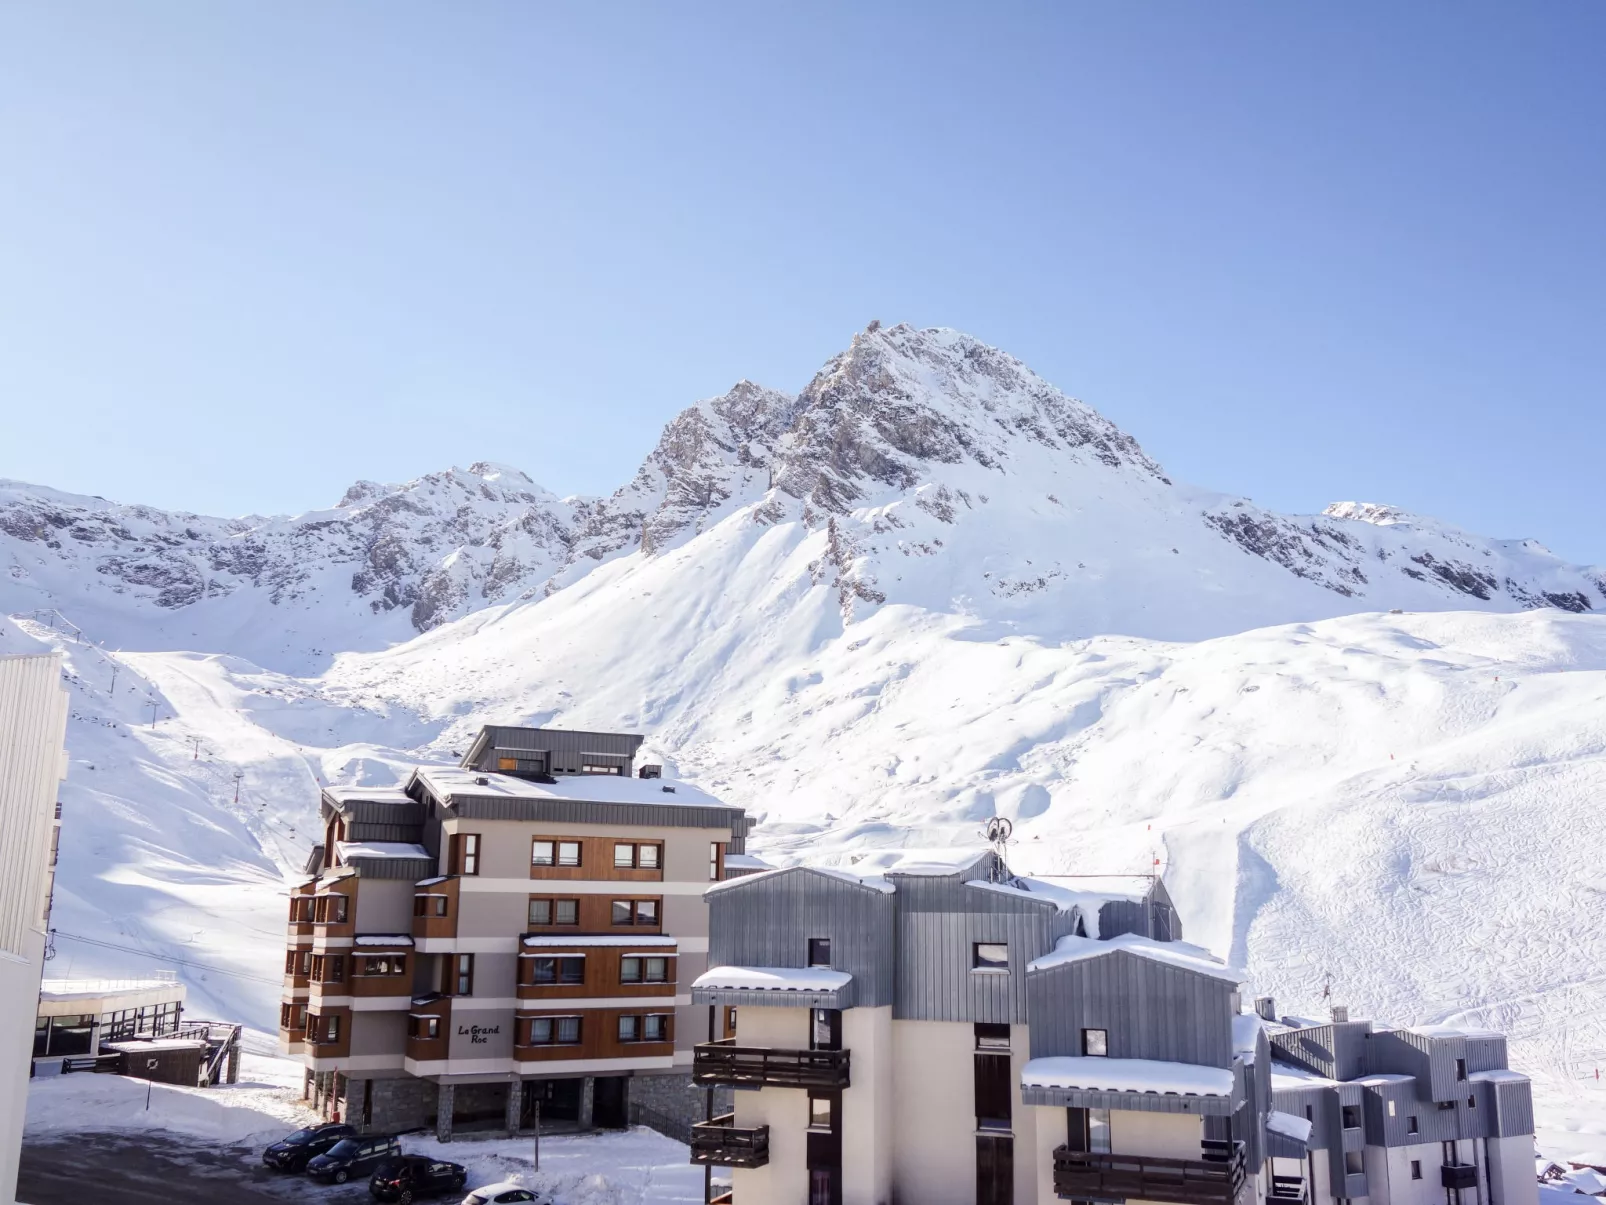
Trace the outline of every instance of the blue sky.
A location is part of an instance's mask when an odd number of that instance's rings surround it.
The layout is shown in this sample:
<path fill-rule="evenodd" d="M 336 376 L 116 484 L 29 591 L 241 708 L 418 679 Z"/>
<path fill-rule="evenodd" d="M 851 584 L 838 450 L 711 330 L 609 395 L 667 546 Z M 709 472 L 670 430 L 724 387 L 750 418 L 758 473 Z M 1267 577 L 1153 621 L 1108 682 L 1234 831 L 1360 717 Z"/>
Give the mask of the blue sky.
<path fill-rule="evenodd" d="M 962 328 L 1009 351 L 1128 429 L 1177 477 L 1302 512 L 1342 497 L 1392 502 L 1495 535 L 1533 535 L 1573 559 L 1606 563 L 1606 404 L 1606 6 L 1588 3 L 863 5 L 205 4 L 24 1 L 9 8 L 0 74 L 0 476 L 209 513 L 292 511 L 330 503 L 356 478 L 395 480 L 482 457 L 517 464 L 558 492 L 605 492 L 628 478 L 675 411 L 744 377 L 794 390 L 871 318 Z"/>

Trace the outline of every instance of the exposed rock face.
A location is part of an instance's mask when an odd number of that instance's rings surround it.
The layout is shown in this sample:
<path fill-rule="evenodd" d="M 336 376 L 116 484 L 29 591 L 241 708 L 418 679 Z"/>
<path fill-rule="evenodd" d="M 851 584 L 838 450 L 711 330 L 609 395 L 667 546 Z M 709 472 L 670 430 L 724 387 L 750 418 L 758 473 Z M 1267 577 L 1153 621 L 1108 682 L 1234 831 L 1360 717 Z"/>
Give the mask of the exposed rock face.
<path fill-rule="evenodd" d="M 1595 609 L 1606 605 L 1606 574 L 1563 564 L 1535 541 L 1492 541 L 1383 504 L 1342 501 L 1317 516 L 1289 516 L 1173 483 L 1131 437 L 1009 356 L 956 331 L 871 324 L 794 396 L 746 381 L 675 416 L 630 482 L 606 498 L 558 499 L 517 470 L 483 462 L 394 486 L 359 480 L 332 509 L 289 518 L 213 519 L 0 482 L 0 546 L 8 555 L 3 602 L 8 609 L 82 601 L 98 589 L 171 612 L 227 600 L 249 616 L 257 603 L 319 611 L 343 607 L 360 622 L 405 616 L 408 630 L 423 631 L 493 603 L 552 594 L 616 556 L 660 556 L 737 514 L 756 525 L 800 524 L 811 540 L 808 581 L 833 589 L 844 619 L 890 600 L 969 611 L 987 597 L 1013 615 L 1084 613 L 1104 631 L 1119 631 L 1159 593 L 1171 601 L 1195 592 L 1223 615 L 1264 623 L 1290 611 L 1260 600 L 1312 587 L 1356 610 L 1395 606 Z"/>

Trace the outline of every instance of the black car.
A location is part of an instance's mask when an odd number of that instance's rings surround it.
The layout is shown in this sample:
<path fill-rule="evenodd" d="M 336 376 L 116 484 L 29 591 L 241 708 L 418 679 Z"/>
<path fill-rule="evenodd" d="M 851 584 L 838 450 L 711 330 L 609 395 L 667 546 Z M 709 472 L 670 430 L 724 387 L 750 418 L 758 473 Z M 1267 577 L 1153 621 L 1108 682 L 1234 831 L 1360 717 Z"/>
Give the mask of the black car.
<path fill-rule="evenodd" d="M 345 1137 L 326 1152 L 308 1160 L 305 1172 L 312 1178 L 343 1183 L 355 1176 L 367 1175 L 383 1162 L 401 1155 L 400 1141 L 394 1136 Z"/>
<path fill-rule="evenodd" d="M 356 1131 L 352 1126 L 344 1124 L 327 1124 L 299 1130 L 268 1146 L 263 1153 L 263 1164 L 278 1170 L 297 1172 L 305 1171 L 311 1159 L 326 1152 L 341 1141 L 355 1136 Z"/>
<path fill-rule="evenodd" d="M 466 1185 L 466 1170 L 462 1165 L 415 1155 L 385 1160 L 375 1171 L 369 1183 L 370 1194 L 378 1200 L 409 1205 L 417 1198 L 460 1190 Z"/>

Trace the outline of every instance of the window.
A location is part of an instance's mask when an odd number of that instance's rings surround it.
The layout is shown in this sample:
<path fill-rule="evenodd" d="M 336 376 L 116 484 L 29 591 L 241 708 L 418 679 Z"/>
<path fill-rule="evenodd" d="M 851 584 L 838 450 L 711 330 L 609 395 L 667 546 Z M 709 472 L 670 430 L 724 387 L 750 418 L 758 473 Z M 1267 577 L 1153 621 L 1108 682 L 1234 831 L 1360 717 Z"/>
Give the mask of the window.
<path fill-rule="evenodd" d="M 558 841 L 542 839 L 535 839 L 532 844 L 532 865 L 543 866 L 577 867 L 581 866 L 581 843 L 577 841 Z"/>
<path fill-rule="evenodd" d="M 1360 1110 L 1358 1106 L 1342 1106 L 1341 1110 L 1342 1128 L 1347 1129 L 1355 1129 L 1360 1127 Z"/>
<path fill-rule="evenodd" d="M 1422 1180 L 1422 1175 L 1421 1162 L 1413 1159 L 1410 1163 L 1410 1178 L 1413 1180 Z"/>
<path fill-rule="evenodd" d="M 419 1040 L 429 1040 L 438 1038 L 440 1034 L 440 1018 L 436 1016 L 425 1016 L 415 1015 L 410 1017 L 410 1037 Z"/>
<path fill-rule="evenodd" d="M 1014 1198 L 1013 1138 L 1006 1134 L 978 1134 L 976 1140 L 976 1205 L 1012 1205 Z"/>
<path fill-rule="evenodd" d="M 1008 1131 L 1011 1127 L 1013 1086 L 1010 1071 L 1011 1060 L 1008 1051 L 986 1052 L 978 1051 L 973 1057 L 974 1116 L 977 1130 Z"/>
<path fill-rule="evenodd" d="M 285 961 L 285 968 L 284 972 L 287 976 L 295 974 L 295 969 L 297 958 L 297 951 L 287 951 Z"/>
<path fill-rule="evenodd" d="M 452 957 L 453 990 L 451 994 L 462 996 L 472 995 L 473 985 L 474 954 L 457 954 Z"/>
<path fill-rule="evenodd" d="M 1008 945 L 1000 943 L 973 943 L 973 970 L 1007 973 L 1009 964 Z"/>
<path fill-rule="evenodd" d="M 841 1050 L 841 1014 L 839 1010 L 819 1008 L 814 1008 L 810 1010 L 811 1020 L 810 1030 L 812 1050 Z"/>
<path fill-rule="evenodd" d="M 1389 1117 L 1396 1117 L 1396 1102 L 1390 1099 L 1387 1103 L 1387 1111 Z"/>
<path fill-rule="evenodd" d="M 402 955 L 370 955 L 357 958 L 357 974 L 363 976 L 402 976 L 406 970 L 406 958 Z"/>
<path fill-rule="evenodd" d="M 622 774 L 622 767 L 611 765 L 605 765 L 593 763 L 582 763 L 581 770 L 582 774 L 589 774 L 618 775 Z"/>
<path fill-rule="evenodd" d="M 615 868 L 659 869 L 661 865 L 661 845 L 654 843 L 614 843 L 614 864 Z"/>
<path fill-rule="evenodd" d="M 1468 1109 L 1476 1109 L 1476 1101 L 1475 1096 L 1469 1096 L 1467 1099 L 1467 1105 Z"/>
<path fill-rule="evenodd" d="M 721 879 L 722 859 L 722 847 L 720 843 L 710 843 L 709 850 L 709 881 L 717 881 Z"/>
<path fill-rule="evenodd" d="M 623 1042 L 633 1042 L 638 1040 L 638 1030 L 640 1018 L 632 1015 L 620 1015 L 618 1019 L 618 1041 Z"/>
<path fill-rule="evenodd" d="M 1418 1118 L 1413 1115 L 1407 1117 L 1407 1132 L 1413 1134 L 1418 1133 Z"/>
<path fill-rule="evenodd" d="M 1459 1058 L 1455 1060 L 1456 1072 L 1456 1079 L 1464 1082 L 1467 1078 L 1467 1067 L 1465 1058 Z"/>
<path fill-rule="evenodd" d="M 643 1018 L 643 1040 L 650 1042 L 663 1042 L 669 1040 L 669 1018 L 667 1014 L 649 1014 Z"/>
<path fill-rule="evenodd" d="M 345 978 L 345 960 L 343 955 L 318 955 L 313 958 L 312 978 L 319 983 L 343 983 Z"/>
<path fill-rule="evenodd" d="M 1360 1174 L 1364 1172 L 1364 1153 L 1359 1151 L 1350 1151 L 1345 1153 L 1344 1159 L 1346 1175 Z"/>
<path fill-rule="evenodd" d="M 478 876 L 480 863 L 480 835 L 471 833 L 452 834 L 450 841 L 451 861 L 455 873 L 465 876 Z"/>
<path fill-rule="evenodd" d="M 575 899 L 532 899 L 529 903 L 529 922 L 531 926 L 569 925 L 578 925 L 579 900 Z"/>
<path fill-rule="evenodd" d="M 529 1030 L 529 1045 L 537 1046 L 546 1045 L 572 1045 L 580 1043 L 581 1031 L 581 1018 L 577 1016 L 567 1017 L 545 1017 L 533 1018 L 528 1022 Z"/>
<path fill-rule="evenodd" d="M 1442 1111 L 1455 1109 L 1455 1101 L 1442 1101 L 1437 1103 L 1437 1108 Z"/>
<path fill-rule="evenodd" d="M 974 1023 L 975 1046 L 977 1050 L 1009 1050 L 1011 1043 L 1010 1027 L 1006 1024 Z"/>
<path fill-rule="evenodd" d="M 611 910 L 612 924 L 616 926 L 640 925 L 655 926 L 659 923 L 658 901 L 654 900 L 613 900 Z"/>
<path fill-rule="evenodd" d="M 581 956 L 565 956 L 561 957 L 540 957 L 527 959 L 531 969 L 529 983 L 537 985 L 555 984 L 570 985 L 583 984 L 585 977 L 585 959 Z"/>
<path fill-rule="evenodd" d="M 315 900 L 314 923 L 327 924 L 341 924 L 347 922 L 349 898 L 344 895 L 326 895 Z"/>
<path fill-rule="evenodd" d="M 1088 1148 L 1091 1153 L 1111 1153 L 1110 1109 L 1087 1109 L 1088 1131 Z"/>
<path fill-rule="evenodd" d="M 1088 1056 L 1096 1056 L 1103 1057 L 1108 1055 L 1108 1045 L 1107 1030 L 1100 1029 L 1084 1028 L 1082 1032 L 1083 1055 Z"/>
<path fill-rule="evenodd" d="M 668 959 L 664 957 L 627 956 L 621 959 L 620 979 L 622 983 L 663 983 L 668 981 L 667 972 Z"/>
<path fill-rule="evenodd" d="M 811 1093 L 809 1100 L 809 1119 L 808 1124 L 810 1129 L 830 1131 L 834 1128 L 835 1108 L 835 1099 L 830 1096 L 816 1096 Z"/>
<path fill-rule="evenodd" d="M 336 1014 L 325 1017 L 316 1018 L 316 1028 L 318 1033 L 317 1042 L 335 1043 L 339 1041 L 340 1029 L 340 1016 Z"/>
<path fill-rule="evenodd" d="M 832 943 L 829 937 L 808 939 L 807 948 L 807 966 L 813 968 L 829 968 L 832 964 Z"/>
<path fill-rule="evenodd" d="M 414 905 L 414 917 L 443 918 L 448 915 L 448 898 L 444 895 L 425 894 L 415 896 Z"/>

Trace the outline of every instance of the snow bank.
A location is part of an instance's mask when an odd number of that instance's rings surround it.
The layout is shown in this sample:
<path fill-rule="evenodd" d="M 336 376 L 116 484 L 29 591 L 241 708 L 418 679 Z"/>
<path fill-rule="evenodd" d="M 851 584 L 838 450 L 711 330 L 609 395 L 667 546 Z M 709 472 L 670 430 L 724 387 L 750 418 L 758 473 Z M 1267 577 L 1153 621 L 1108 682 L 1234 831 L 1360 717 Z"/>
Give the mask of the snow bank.
<path fill-rule="evenodd" d="M 31 1135 L 109 1131 L 167 1130 L 227 1145 L 264 1143 L 316 1120 L 315 1115 L 301 1105 L 298 1090 L 270 1084 L 247 1083 L 208 1089 L 178 1087 L 107 1074 L 78 1073 L 31 1080 L 24 1132 Z"/>

